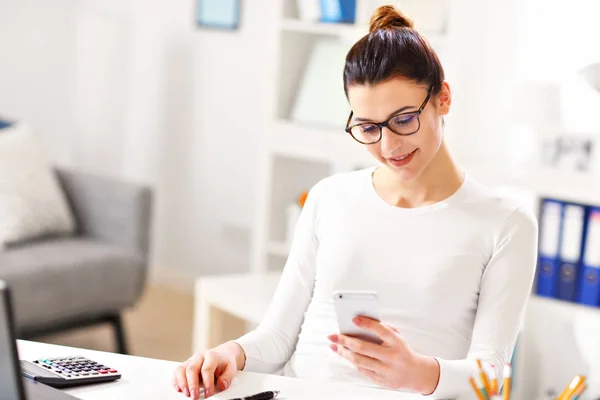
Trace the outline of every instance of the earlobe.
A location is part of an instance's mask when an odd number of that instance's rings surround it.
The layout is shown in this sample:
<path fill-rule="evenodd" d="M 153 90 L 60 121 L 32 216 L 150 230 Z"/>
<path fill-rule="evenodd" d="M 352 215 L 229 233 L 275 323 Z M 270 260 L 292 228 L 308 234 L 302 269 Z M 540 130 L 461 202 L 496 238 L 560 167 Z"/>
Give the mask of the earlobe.
<path fill-rule="evenodd" d="M 439 105 L 439 107 L 443 114 L 444 115 L 449 113 L 449 111 L 451 103 L 451 93 L 450 88 L 447 82 L 444 82 L 440 93 L 438 97 Z"/>

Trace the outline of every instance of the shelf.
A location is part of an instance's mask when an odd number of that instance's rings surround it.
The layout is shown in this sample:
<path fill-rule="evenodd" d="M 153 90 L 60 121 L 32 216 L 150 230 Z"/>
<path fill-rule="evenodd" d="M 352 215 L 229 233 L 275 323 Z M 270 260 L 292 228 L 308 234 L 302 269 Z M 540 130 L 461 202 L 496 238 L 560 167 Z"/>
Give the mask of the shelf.
<path fill-rule="evenodd" d="M 271 150 L 275 153 L 301 159 L 344 164 L 372 165 L 376 162 L 363 146 L 352 139 L 343 129 L 321 128 L 295 124 L 287 121 L 280 121 L 275 123 L 269 142 Z"/>
<path fill-rule="evenodd" d="M 353 24 L 343 23 L 328 23 L 304 21 L 297 19 L 289 18 L 282 21 L 281 25 L 281 29 L 288 32 L 297 32 L 310 34 L 336 36 L 345 39 L 356 41 L 367 33 L 367 28 L 358 26 Z"/>
<path fill-rule="evenodd" d="M 355 42 L 368 33 L 368 26 L 363 26 L 354 24 L 342 23 L 329 23 L 305 21 L 288 17 L 281 22 L 281 30 L 288 32 L 293 32 L 319 35 L 336 36 L 344 40 Z M 426 37 L 435 46 L 443 44 L 446 39 L 446 35 L 442 33 L 424 31 L 420 33 Z"/>
<path fill-rule="evenodd" d="M 465 167 L 466 171 L 472 174 L 484 183 L 514 187 L 531 191 L 541 197 L 549 197 L 587 204 L 600 204 L 600 177 L 593 174 L 558 170 L 550 168 L 524 169 L 517 171 L 502 171 L 497 165 L 475 164 L 466 163 Z"/>
<path fill-rule="evenodd" d="M 287 257 L 289 253 L 290 248 L 289 244 L 282 242 L 271 242 L 268 246 L 267 251 L 269 255 L 271 255 L 281 257 Z"/>
<path fill-rule="evenodd" d="M 600 316 L 600 307 L 577 303 L 555 298 L 540 296 L 536 294 L 532 294 L 529 299 L 529 307 L 542 308 L 548 308 L 557 313 L 562 313 L 562 315 L 573 316 L 580 313 L 598 313 Z"/>

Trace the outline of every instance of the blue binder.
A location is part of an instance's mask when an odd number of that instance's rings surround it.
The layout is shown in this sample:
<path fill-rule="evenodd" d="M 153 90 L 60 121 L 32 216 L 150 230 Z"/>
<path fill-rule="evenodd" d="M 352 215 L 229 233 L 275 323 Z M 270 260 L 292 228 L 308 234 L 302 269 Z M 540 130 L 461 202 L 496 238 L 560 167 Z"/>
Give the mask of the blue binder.
<path fill-rule="evenodd" d="M 541 207 L 540 224 L 540 234 L 537 271 L 536 290 L 536 294 L 547 297 L 557 297 L 558 293 L 559 271 L 559 249 L 561 237 L 564 204 L 558 201 L 549 199 L 543 199 Z"/>
<path fill-rule="evenodd" d="M 558 298 L 568 301 L 576 301 L 577 286 L 579 282 L 578 277 L 580 274 L 581 258 L 586 221 L 586 207 L 582 205 L 572 204 L 565 204 L 563 210 L 563 217 L 559 256 L 560 262 L 558 290 Z"/>
<path fill-rule="evenodd" d="M 594 306 L 600 306 L 600 207 L 591 207 L 588 214 L 587 221 L 587 227 L 585 237 L 585 244 L 583 252 L 583 257 L 577 299 L 578 303 Z"/>
<path fill-rule="evenodd" d="M 323 22 L 354 23 L 356 12 L 356 0 L 320 0 L 321 12 L 321 21 Z"/>
<path fill-rule="evenodd" d="M 7 121 L 0 119 L 0 129 L 3 129 L 11 126 L 13 122 Z"/>

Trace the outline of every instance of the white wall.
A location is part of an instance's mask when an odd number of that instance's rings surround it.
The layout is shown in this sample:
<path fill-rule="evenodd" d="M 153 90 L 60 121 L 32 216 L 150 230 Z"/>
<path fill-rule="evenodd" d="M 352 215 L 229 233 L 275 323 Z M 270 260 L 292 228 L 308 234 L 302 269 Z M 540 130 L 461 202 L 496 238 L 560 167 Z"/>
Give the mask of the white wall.
<path fill-rule="evenodd" d="M 0 114 L 30 121 L 44 140 L 52 160 L 94 172 L 152 184 L 157 188 L 153 265 L 194 274 L 247 271 L 250 235 L 255 205 L 256 139 L 260 133 L 263 115 L 263 38 L 266 33 L 262 15 L 269 5 L 268 0 L 256 0 L 243 8 L 240 29 L 236 31 L 199 29 L 194 25 L 194 1 L 143 0 L 0 0 L 0 45 L 3 61 L 0 65 Z"/>
<path fill-rule="evenodd" d="M 130 24 L 128 10 L 108 9 L 99 9 L 90 1 L 80 1 L 74 10 L 75 18 L 74 36 L 76 44 L 74 56 L 75 68 L 74 82 L 75 90 L 73 101 L 75 134 L 71 138 L 71 162 L 79 168 L 112 176 L 120 176 L 123 168 L 123 152 L 124 124 L 128 115 L 127 104 L 127 83 L 129 67 L 129 42 L 123 39 L 128 37 Z"/>
<path fill-rule="evenodd" d="M 261 65 L 266 57 L 262 54 L 265 30 L 261 16 L 269 5 L 268 0 L 259 0 L 243 8 L 240 31 L 225 31 L 197 28 L 193 22 L 193 5 L 191 1 L 177 4 L 170 2 L 164 29 L 163 48 L 160 53 L 162 77 L 160 89 L 163 131 L 158 145 L 160 149 L 157 164 L 162 168 L 157 172 L 163 192 L 162 202 L 158 211 L 155 264 L 161 266 L 175 265 L 188 272 L 196 273 L 240 272 L 248 269 L 251 227 L 254 222 L 257 143 L 264 116 L 263 102 L 265 77 Z"/>
<path fill-rule="evenodd" d="M 451 3 L 448 39 L 445 44 L 447 50 L 445 70 L 453 93 L 451 112 L 447 119 L 447 140 L 459 161 L 466 160 L 477 163 L 484 163 L 508 151 L 507 133 L 510 120 L 507 116 L 511 107 L 516 49 L 514 45 L 517 20 L 517 0 L 493 1 L 469 0 L 459 0 Z"/>
<path fill-rule="evenodd" d="M 74 88 L 75 55 L 74 51 L 76 40 L 74 33 L 75 17 L 73 10 L 78 0 L 0 0 L 0 103 L 0 116 L 11 118 L 26 119 L 35 126 L 40 127 L 40 135 L 52 160 L 64 163 L 69 162 L 71 153 L 69 142 L 73 135 L 73 104 L 72 99 Z"/>
<path fill-rule="evenodd" d="M 265 114 L 267 79 L 274 79 L 264 74 L 272 69 L 262 67 L 270 59 L 265 53 L 269 25 L 265 24 L 264 16 L 269 14 L 268 9 L 272 0 L 253 0 L 251 4 L 243 1 L 241 33 L 202 30 L 196 33 L 196 65 L 194 91 L 197 97 L 194 103 L 196 131 L 204 133 L 196 137 L 193 168 L 197 180 L 195 198 L 199 199 L 198 218 L 205 224 L 203 232 L 208 235 L 201 239 L 209 246 L 205 249 L 196 248 L 210 264 L 203 267 L 212 271 L 220 265 L 229 270 L 248 268 L 251 229 L 254 223 L 258 157 L 258 141 L 262 133 Z"/>

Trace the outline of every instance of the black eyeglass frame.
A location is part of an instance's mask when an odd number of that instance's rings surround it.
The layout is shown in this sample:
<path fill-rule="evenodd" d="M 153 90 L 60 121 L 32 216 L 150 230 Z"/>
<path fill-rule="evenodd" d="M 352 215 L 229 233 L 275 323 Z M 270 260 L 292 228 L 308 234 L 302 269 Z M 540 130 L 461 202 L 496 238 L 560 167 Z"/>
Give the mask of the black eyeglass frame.
<path fill-rule="evenodd" d="M 403 112 L 391 115 L 386 121 L 380 123 L 372 122 L 363 122 L 349 126 L 353 116 L 353 110 L 350 114 L 346 126 L 345 130 L 353 139 L 362 144 L 374 144 L 380 141 L 382 137 L 383 133 L 383 127 L 386 127 L 395 134 L 402 136 L 409 136 L 414 134 L 418 132 L 420 128 L 420 116 L 429 101 L 434 88 L 433 84 L 429 90 L 427 95 L 425 99 L 418 109 L 417 111 Z M 417 119 L 418 125 L 417 129 L 413 132 L 409 133 L 399 133 L 397 132 L 389 126 L 389 123 L 392 119 L 402 115 L 408 115 L 413 113 Z M 377 140 L 372 142 L 363 142 L 357 139 L 352 133 L 352 129 L 358 126 L 362 126 L 363 125 L 376 125 L 379 129 L 379 136 Z"/>

